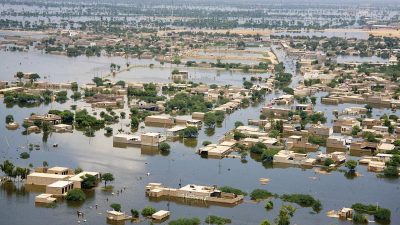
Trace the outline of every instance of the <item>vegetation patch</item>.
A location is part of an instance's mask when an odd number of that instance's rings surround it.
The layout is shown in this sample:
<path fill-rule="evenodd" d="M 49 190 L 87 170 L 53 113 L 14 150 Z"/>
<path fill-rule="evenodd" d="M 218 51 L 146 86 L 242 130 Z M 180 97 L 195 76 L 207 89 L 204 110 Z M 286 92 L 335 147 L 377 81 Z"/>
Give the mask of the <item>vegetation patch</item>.
<path fill-rule="evenodd" d="M 318 212 L 322 210 L 322 205 L 319 200 L 313 198 L 312 196 L 304 194 L 285 194 L 281 196 L 281 198 L 283 201 L 295 203 L 303 207 L 312 207 L 313 210 L 318 213 Z"/>
<path fill-rule="evenodd" d="M 222 225 L 231 223 L 231 220 L 228 218 L 226 218 L 214 215 L 212 215 L 208 216 L 205 220 L 205 223 L 208 224 L 213 224 Z"/>
<path fill-rule="evenodd" d="M 239 189 L 228 186 L 221 186 L 223 187 L 219 187 L 219 190 L 226 193 L 234 193 L 232 194 L 247 196 L 247 193 Z"/>

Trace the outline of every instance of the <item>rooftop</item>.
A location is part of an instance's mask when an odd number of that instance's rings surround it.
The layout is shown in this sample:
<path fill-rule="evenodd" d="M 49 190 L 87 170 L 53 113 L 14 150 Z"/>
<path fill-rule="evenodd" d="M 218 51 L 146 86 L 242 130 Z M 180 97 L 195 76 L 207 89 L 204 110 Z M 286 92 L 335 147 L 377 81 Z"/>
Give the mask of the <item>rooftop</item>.
<path fill-rule="evenodd" d="M 198 192 L 207 193 L 211 193 L 215 190 L 214 189 L 213 187 L 205 186 L 196 185 L 192 184 L 189 184 L 181 188 L 180 189 L 180 190 L 189 191 Z"/>
<path fill-rule="evenodd" d="M 48 186 L 48 187 L 61 188 L 65 187 L 66 186 L 72 184 L 72 182 L 70 181 L 57 181 L 49 185 Z"/>
<path fill-rule="evenodd" d="M 36 177 L 43 177 L 50 178 L 61 179 L 65 179 L 69 177 L 68 175 L 51 174 L 47 173 L 39 173 L 35 172 L 30 174 L 27 176 Z"/>

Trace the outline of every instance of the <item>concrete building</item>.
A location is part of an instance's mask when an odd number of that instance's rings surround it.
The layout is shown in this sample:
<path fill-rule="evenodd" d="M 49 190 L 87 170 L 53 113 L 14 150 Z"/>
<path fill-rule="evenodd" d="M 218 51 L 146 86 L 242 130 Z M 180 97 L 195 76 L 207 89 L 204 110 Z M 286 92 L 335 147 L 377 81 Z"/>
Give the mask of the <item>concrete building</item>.
<path fill-rule="evenodd" d="M 242 195 L 237 195 L 230 193 L 225 193 L 219 190 L 214 186 L 204 186 L 189 184 L 185 186 L 178 189 L 174 188 L 169 188 L 165 187 L 160 183 L 149 183 L 146 187 L 146 196 L 153 198 L 159 198 L 165 196 L 180 198 L 189 199 L 193 199 L 205 201 L 211 203 L 217 203 L 222 204 L 235 205 L 239 203 L 243 200 L 244 196 Z"/>
<path fill-rule="evenodd" d="M 308 129 L 309 134 L 312 135 L 328 137 L 333 134 L 333 128 L 325 125 L 319 124 L 315 125 L 313 125 L 310 127 Z"/>
<path fill-rule="evenodd" d="M 35 172 L 28 175 L 26 180 L 26 184 L 37 185 L 44 186 L 49 185 L 55 182 L 62 180 L 69 180 L 67 179 L 71 176 L 67 175 L 52 174 L 46 173 L 39 173 Z"/>
<path fill-rule="evenodd" d="M 366 127 L 366 128 L 370 129 L 374 126 L 378 126 L 382 125 L 382 121 L 378 119 L 368 118 L 364 118 L 361 123 L 362 127 Z"/>
<path fill-rule="evenodd" d="M 178 81 L 186 81 L 188 79 L 189 75 L 188 71 L 179 71 L 175 72 L 173 71 L 171 75 L 171 80 L 175 82 Z"/>
<path fill-rule="evenodd" d="M 74 173 L 74 171 L 66 167 L 51 167 L 46 170 L 46 173 L 50 174 L 63 175 L 73 175 Z"/>
<path fill-rule="evenodd" d="M 55 124 L 57 125 L 53 125 L 52 127 L 55 132 L 60 133 L 69 132 L 73 132 L 73 126 L 68 124 Z"/>
<path fill-rule="evenodd" d="M 35 197 L 35 203 L 40 203 L 47 204 L 55 202 L 57 199 L 51 196 L 53 196 L 52 194 L 48 194 L 44 193 L 42 194 L 41 194 Z"/>
<path fill-rule="evenodd" d="M 112 210 L 114 211 L 107 211 L 107 219 L 113 221 L 121 221 L 125 220 L 129 218 L 125 213 L 116 211 Z"/>
<path fill-rule="evenodd" d="M 185 126 L 176 126 L 174 127 L 173 127 L 167 130 L 167 137 L 178 137 L 180 132 L 182 131 L 187 127 Z"/>
<path fill-rule="evenodd" d="M 35 121 L 39 121 L 40 122 L 52 124 L 52 125 L 61 124 L 62 120 L 62 119 L 60 116 L 52 114 L 38 115 L 34 115 L 36 114 L 32 115 L 28 118 L 27 118 L 23 120 L 29 124 L 34 124 Z"/>
<path fill-rule="evenodd" d="M 303 149 L 307 151 L 316 151 L 319 147 L 319 145 L 309 143 L 307 138 L 305 137 L 294 135 L 293 135 L 289 137 L 288 136 L 287 145 L 288 150 L 295 149 Z"/>
<path fill-rule="evenodd" d="M 344 118 L 342 119 L 338 119 L 334 121 L 333 126 L 333 132 L 335 133 L 350 134 L 352 130 L 353 127 L 356 126 L 360 127 L 360 122 L 354 118 Z"/>
<path fill-rule="evenodd" d="M 136 135 L 122 134 L 115 134 L 113 137 L 113 142 L 116 143 L 128 144 L 135 145 L 141 145 L 141 137 Z"/>
<path fill-rule="evenodd" d="M 158 133 L 148 132 L 150 133 L 147 133 L 141 134 L 141 145 L 150 146 L 157 146 L 162 142 L 166 141 L 166 137 Z"/>
<path fill-rule="evenodd" d="M 67 192 L 73 189 L 74 189 L 74 187 L 73 182 L 69 181 L 57 181 L 53 183 L 46 186 L 46 194 L 50 194 L 54 196 L 63 196 L 67 194 Z"/>
<path fill-rule="evenodd" d="M 152 219 L 157 220 L 163 220 L 169 217 L 170 215 L 170 211 L 162 210 L 161 210 L 153 214 L 152 215 Z"/>
<path fill-rule="evenodd" d="M 327 141 L 326 146 L 327 150 L 332 151 L 347 151 L 346 139 L 342 137 L 338 136 L 329 136 L 327 139 Z"/>
<path fill-rule="evenodd" d="M 286 150 L 282 150 L 275 154 L 273 158 L 273 163 L 278 163 L 296 165 L 307 166 L 311 166 L 315 164 L 316 163 L 316 159 L 307 157 L 307 154 L 296 153 L 293 151 Z"/>
<path fill-rule="evenodd" d="M 152 115 L 146 117 L 144 123 L 145 121 L 146 126 L 152 126 L 152 125 L 156 126 L 160 126 L 164 127 L 166 126 L 171 127 L 175 125 L 175 119 L 172 117 L 168 115 Z"/>

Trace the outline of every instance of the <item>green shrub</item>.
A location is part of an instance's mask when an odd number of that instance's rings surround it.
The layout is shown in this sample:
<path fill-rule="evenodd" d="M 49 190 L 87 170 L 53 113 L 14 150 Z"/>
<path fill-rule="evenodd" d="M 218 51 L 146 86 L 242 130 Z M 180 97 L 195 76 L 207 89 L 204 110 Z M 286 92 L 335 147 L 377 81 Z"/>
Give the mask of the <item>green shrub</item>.
<path fill-rule="evenodd" d="M 156 213 L 156 209 L 154 207 L 150 206 L 147 206 L 143 208 L 141 212 L 142 216 L 147 217 L 152 216 L 152 214 Z"/>
<path fill-rule="evenodd" d="M 266 199 L 272 196 L 272 193 L 268 192 L 270 191 L 260 189 L 256 189 L 251 192 L 250 197 L 253 200 L 259 200 Z"/>
<path fill-rule="evenodd" d="M 353 218 L 352 218 L 354 223 L 359 224 L 367 224 L 368 222 L 368 218 L 364 215 L 360 213 L 355 213 L 353 214 Z"/>
<path fill-rule="evenodd" d="M 200 225 L 201 221 L 197 218 L 180 218 L 176 220 L 174 220 L 169 222 L 168 225 Z"/>
<path fill-rule="evenodd" d="M 86 195 L 85 194 L 82 190 L 78 189 L 72 189 L 74 190 L 70 190 L 67 194 L 66 199 L 69 201 L 84 201 L 86 199 Z"/>
<path fill-rule="evenodd" d="M 208 145 L 213 143 L 210 141 L 203 141 L 202 144 L 203 146 L 207 146 Z"/>
<path fill-rule="evenodd" d="M 274 204 L 273 203 L 272 201 L 268 201 L 267 203 L 266 201 L 265 208 L 265 209 L 269 210 L 273 209 Z"/>
<path fill-rule="evenodd" d="M 134 218 L 139 218 L 139 212 L 135 209 L 131 209 L 130 212 L 131 212 L 131 216 Z"/>
<path fill-rule="evenodd" d="M 389 209 L 378 207 L 380 206 L 369 204 L 371 205 L 366 205 L 361 203 L 357 203 L 350 206 L 357 212 L 362 213 L 366 213 L 370 215 L 374 215 L 375 220 L 382 222 L 390 222 L 391 218 L 391 212 Z"/>
<path fill-rule="evenodd" d="M 242 195 L 247 196 L 247 193 L 239 189 L 234 188 L 229 186 L 221 186 L 223 187 L 219 187 L 219 190 L 222 192 L 228 193 L 232 193 L 238 195 Z"/>
<path fill-rule="evenodd" d="M 285 194 L 281 196 L 281 198 L 283 201 L 295 203 L 303 207 L 312 207 L 315 212 L 318 212 L 322 210 L 322 205 L 319 200 L 314 199 L 312 196 L 304 194 Z"/>
<path fill-rule="evenodd" d="M 115 211 L 116 211 L 120 212 L 121 210 L 121 205 L 117 203 L 114 203 L 110 205 L 111 208 Z"/>
<path fill-rule="evenodd" d="M 334 160 L 331 158 L 326 158 L 324 162 L 325 167 L 326 166 L 330 166 L 331 164 L 335 164 Z"/>
<path fill-rule="evenodd" d="M 226 224 L 231 223 L 231 220 L 228 218 L 220 217 L 215 215 L 211 215 L 209 216 L 205 219 L 205 223 L 208 224 L 213 224 L 222 225 Z"/>
<path fill-rule="evenodd" d="M 164 143 L 160 143 L 159 148 L 161 151 L 169 151 L 171 147 L 170 146 L 168 143 L 162 142 Z"/>
<path fill-rule="evenodd" d="M 20 158 L 22 159 L 26 159 L 30 158 L 30 154 L 27 152 L 24 152 L 20 153 Z"/>

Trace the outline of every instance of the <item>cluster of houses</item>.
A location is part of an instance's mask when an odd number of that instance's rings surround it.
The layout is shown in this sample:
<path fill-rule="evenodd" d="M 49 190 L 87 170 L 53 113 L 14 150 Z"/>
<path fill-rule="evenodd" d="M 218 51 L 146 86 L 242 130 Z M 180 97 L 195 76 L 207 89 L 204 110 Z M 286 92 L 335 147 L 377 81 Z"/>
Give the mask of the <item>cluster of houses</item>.
<path fill-rule="evenodd" d="M 73 189 L 81 189 L 85 176 L 89 175 L 94 176 L 98 181 L 100 178 L 100 174 L 97 172 L 93 172 L 85 171 L 75 174 L 73 170 L 65 167 L 55 167 L 49 168 L 43 167 L 35 168 L 35 172 L 29 174 L 26 179 L 25 185 L 45 187 L 45 193 L 39 195 L 35 197 L 35 203 L 49 203 L 56 202 L 57 198 L 66 196 L 68 192 Z"/>

